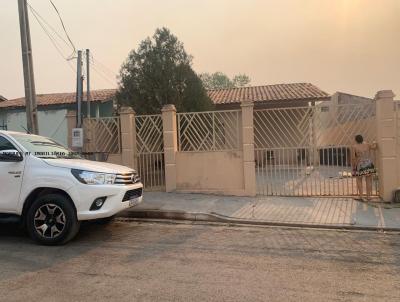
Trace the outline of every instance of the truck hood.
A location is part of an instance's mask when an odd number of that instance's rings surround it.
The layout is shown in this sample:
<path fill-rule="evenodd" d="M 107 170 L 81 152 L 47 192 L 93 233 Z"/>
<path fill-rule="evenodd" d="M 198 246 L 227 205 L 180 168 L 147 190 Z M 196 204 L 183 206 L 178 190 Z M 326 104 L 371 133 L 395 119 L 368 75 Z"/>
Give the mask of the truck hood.
<path fill-rule="evenodd" d="M 87 160 L 83 159 L 43 159 L 43 161 L 52 166 L 57 167 L 82 170 L 96 172 L 108 173 L 117 174 L 132 173 L 133 169 L 124 166 L 107 163 Z"/>

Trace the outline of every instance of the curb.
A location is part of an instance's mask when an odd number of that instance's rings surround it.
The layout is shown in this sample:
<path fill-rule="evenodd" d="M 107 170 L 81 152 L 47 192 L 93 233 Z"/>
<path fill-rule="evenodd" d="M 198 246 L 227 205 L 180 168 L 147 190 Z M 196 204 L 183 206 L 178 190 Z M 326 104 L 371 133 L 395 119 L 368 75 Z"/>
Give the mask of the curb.
<path fill-rule="evenodd" d="M 234 218 L 214 213 L 198 213 L 177 211 L 144 210 L 132 210 L 130 211 L 126 211 L 117 216 L 124 218 L 146 219 L 173 220 L 180 220 L 204 222 L 214 222 L 235 224 L 252 225 L 277 226 L 283 227 L 306 228 L 324 229 L 343 230 L 381 231 L 398 232 L 400 231 L 400 227 L 398 228 L 377 227 L 369 226 L 346 225 L 328 224 L 313 224 L 293 222 L 278 222 L 272 221 L 250 220 Z"/>

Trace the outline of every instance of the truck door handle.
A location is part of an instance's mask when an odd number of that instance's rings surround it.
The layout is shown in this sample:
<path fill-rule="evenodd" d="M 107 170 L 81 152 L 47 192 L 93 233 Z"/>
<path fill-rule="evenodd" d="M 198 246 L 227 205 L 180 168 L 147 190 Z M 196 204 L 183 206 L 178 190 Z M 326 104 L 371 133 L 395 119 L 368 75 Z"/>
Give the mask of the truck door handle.
<path fill-rule="evenodd" d="M 9 171 L 8 174 L 15 175 L 21 175 L 22 171 Z"/>

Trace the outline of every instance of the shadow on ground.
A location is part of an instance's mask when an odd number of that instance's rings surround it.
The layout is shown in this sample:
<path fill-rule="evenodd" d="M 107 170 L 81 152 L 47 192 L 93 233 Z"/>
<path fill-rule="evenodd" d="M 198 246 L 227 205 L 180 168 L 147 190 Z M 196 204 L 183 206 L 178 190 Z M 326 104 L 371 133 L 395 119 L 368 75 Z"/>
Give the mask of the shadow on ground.
<path fill-rule="evenodd" d="M 40 246 L 30 239 L 26 231 L 22 229 L 18 224 L 12 223 L 0 223 L 0 280 L 17 276 L 24 273 L 33 272 L 54 266 L 61 263 L 77 258 L 100 246 L 113 235 L 108 226 L 100 225 L 93 223 L 88 223 L 82 224 L 81 229 L 76 238 L 67 244 L 62 246 Z"/>

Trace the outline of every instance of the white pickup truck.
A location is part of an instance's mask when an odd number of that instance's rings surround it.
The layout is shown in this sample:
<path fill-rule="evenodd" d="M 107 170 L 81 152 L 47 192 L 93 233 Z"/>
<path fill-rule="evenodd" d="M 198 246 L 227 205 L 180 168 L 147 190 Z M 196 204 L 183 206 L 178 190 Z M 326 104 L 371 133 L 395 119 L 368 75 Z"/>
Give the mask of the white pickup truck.
<path fill-rule="evenodd" d="M 136 171 L 128 167 L 86 160 L 50 139 L 40 136 L 8 131 L 0 131 L 0 218 L 9 217 L 17 217 L 23 224 L 32 238 L 39 243 L 47 245 L 63 244 L 70 240 L 77 234 L 81 221 L 97 219 L 107 221 L 120 211 L 136 205 L 142 201 L 143 186 Z"/>

